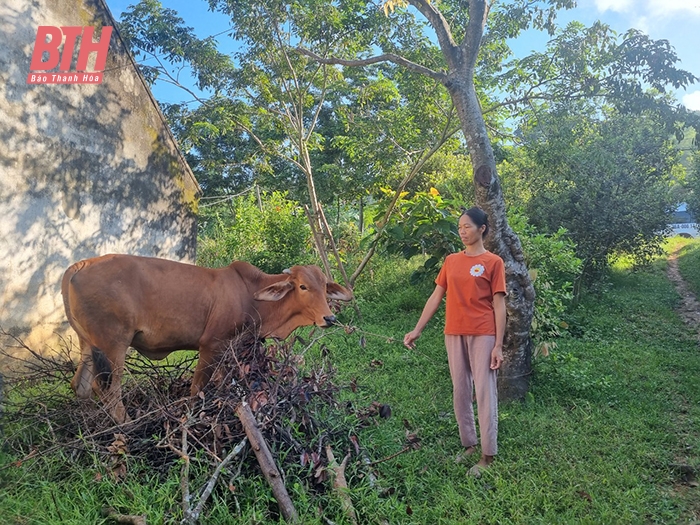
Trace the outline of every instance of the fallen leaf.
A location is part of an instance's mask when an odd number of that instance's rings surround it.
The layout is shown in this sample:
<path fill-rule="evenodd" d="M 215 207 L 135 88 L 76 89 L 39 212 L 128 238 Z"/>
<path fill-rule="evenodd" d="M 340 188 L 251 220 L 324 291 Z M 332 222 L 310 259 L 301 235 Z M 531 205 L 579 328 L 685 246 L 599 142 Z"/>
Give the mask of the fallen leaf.
<path fill-rule="evenodd" d="M 407 506 L 406 509 L 406 514 L 410 516 L 413 514 L 413 511 L 411 507 L 409 506 Z"/>
<path fill-rule="evenodd" d="M 125 462 L 117 462 L 111 469 L 111 474 L 115 482 L 116 481 L 120 481 L 126 479 L 127 469 Z"/>
<path fill-rule="evenodd" d="M 406 431 L 406 439 L 407 445 L 411 447 L 412 449 L 416 450 L 420 448 L 420 441 L 421 441 L 417 433 L 412 433 L 408 431 Z"/>
<path fill-rule="evenodd" d="M 379 491 L 379 496 L 381 497 L 385 497 L 393 495 L 396 491 L 396 487 L 390 487 Z"/>
<path fill-rule="evenodd" d="M 588 502 L 592 502 L 592 497 L 587 492 L 583 491 L 578 491 L 577 493 L 581 498 L 586 499 Z"/>
<path fill-rule="evenodd" d="M 324 482 L 327 480 L 328 476 L 327 470 L 323 465 L 319 465 L 319 466 L 316 470 L 315 475 L 314 477 L 320 482 Z"/>
<path fill-rule="evenodd" d="M 354 446 L 357 455 L 361 454 L 360 453 L 360 450 L 358 438 L 354 435 L 353 435 L 349 437 L 351 441 Z"/>

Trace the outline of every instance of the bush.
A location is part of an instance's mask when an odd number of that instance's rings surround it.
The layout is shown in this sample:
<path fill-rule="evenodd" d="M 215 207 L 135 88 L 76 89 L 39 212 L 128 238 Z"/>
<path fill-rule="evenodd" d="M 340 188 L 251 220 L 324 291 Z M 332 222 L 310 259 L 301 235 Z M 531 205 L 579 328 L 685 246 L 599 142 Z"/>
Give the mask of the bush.
<path fill-rule="evenodd" d="M 562 228 L 550 235 L 537 232 L 527 221 L 523 215 L 512 213 L 509 218 L 509 223 L 521 240 L 526 261 L 536 291 L 535 312 L 531 332 L 536 348 L 536 353 L 546 353 L 554 338 L 559 337 L 567 325 L 563 318 L 567 308 L 574 296 L 573 285 L 581 275 L 582 262 L 575 254 L 575 245 L 568 237 L 566 229 Z"/>
<path fill-rule="evenodd" d="M 463 246 L 457 230 L 457 223 L 460 211 L 460 202 L 443 199 L 434 187 L 427 192 L 418 192 L 408 199 L 403 194 L 397 203 L 396 209 L 385 229 L 382 244 L 387 253 L 391 255 L 399 254 L 408 260 L 417 255 L 427 255 L 428 257 L 422 267 L 415 271 L 411 277 L 411 283 L 434 278 L 441 263 L 447 255 L 459 251 Z M 385 213 L 384 207 L 380 205 L 374 222 L 381 219 Z"/>
<path fill-rule="evenodd" d="M 199 246 L 197 261 L 201 266 L 216 267 L 226 266 L 234 260 L 246 260 L 268 273 L 279 273 L 289 266 L 314 262 L 310 233 L 306 218 L 298 203 L 288 200 L 285 194 L 278 192 L 261 194 L 262 210 L 260 210 L 256 196 L 252 192 L 245 196 L 237 197 L 204 209 L 200 217 Z"/>
<path fill-rule="evenodd" d="M 524 145 L 513 153 L 512 162 L 502 163 L 501 170 L 514 197 L 520 200 L 530 222 L 540 230 L 555 234 L 560 227 L 565 227 L 576 246 L 576 253 L 584 262 L 584 275 L 589 283 L 597 281 L 617 256 L 630 255 L 638 266 L 646 264 L 662 252 L 663 234 L 675 205 L 672 175 L 677 168 L 678 154 L 666 132 L 651 115 L 636 116 L 624 115 L 610 111 L 598 114 L 586 108 L 568 107 L 541 116 L 524 130 Z"/>

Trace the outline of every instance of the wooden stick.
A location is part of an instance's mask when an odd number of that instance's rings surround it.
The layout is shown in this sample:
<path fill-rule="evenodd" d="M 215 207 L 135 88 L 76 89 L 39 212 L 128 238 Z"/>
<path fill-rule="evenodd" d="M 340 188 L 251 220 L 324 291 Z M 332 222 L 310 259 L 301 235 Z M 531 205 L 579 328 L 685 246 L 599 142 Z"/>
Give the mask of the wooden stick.
<path fill-rule="evenodd" d="M 146 516 L 144 515 L 127 515 L 116 513 L 115 509 L 109 508 L 103 508 L 101 513 L 103 517 L 107 519 L 112 520 L 119 524 L 140 525 L 147 525 Z"/>
<path fill-rule="evenodd" d="M 367 465 L 369 466 L 373 466 L 378 464 L 392 459 L 412 449 L 409 445 L 398 452 L 386 457 L 372 462 Z"/>
<path fill-rule="evenodd" d="M 345 469 L 350 456 L 350 452 L 346 455 L 340 464 L 338 464 L 331 449 L 330 445 L 326 445 L 326 453 L 329 464 L 328 468 L 331 474 L 332 481 L 334 490 L 340 499 L 342 508 L 345 514 L 353 525 L 358 525 L 358 520 L 349 492 L 345 475 Z"/>
<path fill-rule="evenodd" d="M 247 438 L 244 438 L 218 465 L 210 479 L 205 486 L 203 491 L 195 508 L 186 512 L 182 522 L 189 524 L 195 524 L 197 523 L 205 505 L 213 490 L 223 469 L 228 465 L 229 462 L 241 452 L 247 443 Z"/>
<path fill-rule="evenodd" d="M 277 501 L 284 519 L 293 523 L 299 523 L 299 516 L 287 492 L 278 469 L 267 445 L 257 425 L 249 406 L 246 402 L 241 402 L 236 409 L 236 414 L 239 418 L 245 430 L 246 434 L 256 456 L 265 477 L 272 489 L 273 494 Z"/>

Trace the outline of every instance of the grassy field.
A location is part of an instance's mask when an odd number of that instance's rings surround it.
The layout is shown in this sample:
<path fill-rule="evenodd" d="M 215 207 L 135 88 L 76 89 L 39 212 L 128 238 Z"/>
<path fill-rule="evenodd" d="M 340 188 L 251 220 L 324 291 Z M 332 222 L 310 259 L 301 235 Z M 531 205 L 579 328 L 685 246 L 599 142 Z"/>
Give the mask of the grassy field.
<path fill-rule="evenodd" d="M 411 268 L 390 264 L 375 268 L 374 278 L 357 289 L 363 322 L 355 322 L 363 331 L 350 334 L 341 331 L 323 340 L 338 370 L 341 400 L 360 408 L 375 402 L 391 405 L 392 416 L 387 419 L 374 418 L 356 435 L 372 460 L 384 459 L 403 449 L 409 432 L 420 446 L 376 465 L 378 477 L 373 487 L 357 457 L 347 470 L 350 492 L 361 523 L 421 524 L 554 523 L 586 524 L 697 523 L 700 519 L 700 492 L 688 470 L 700 468 L 700 352 L 693 334 L 673 312 L 679 298 L 665 275 L 665 260 L 658 261 L 648 272 L 634 273 L 620 265 L 603 291 L 586 297 L 567 320 L 571 329 L 548 358 L 539 358 L 526 401 L 500 405 L 500 454 L 489 472 L 477 480 L 465 475 L 470 465 L 453 463 L 460 446 L 451 403 L 451 386 L 442 337 L 442 312 L 435 317 L 412 352 L 400 344 L 403 334 L 413 327 L 432 286 L 414 287 L 408 284 Z M 180 496 L 176 471 L 165 481 L 133 464 L 126 482 L 116 483 L 95 476 L 101 466 L 73 468 L 67 452 L 42 461 L 6 466 L 16 459 L 0 451 L 0 524 L 106 523 L 98 514 L 104 504 L 148 517 L 148 523 L 175 523 Z M 260 477 L 240 480 L 236 499 L 220 490 L 201 523 L 273 523 L 271 495 Z M 326 523 L 317 510 L 336 523 L 348 523 L 332 493 L 315 496 L 300 479 L 287 479 L 290 491 L 304 523 Z M 690 242 L 682 245 L 681 270 L 700 289 L 700 244 Z"/>
<path fill-rule="evenodd" d="M 673 248 L 678 250 L 679 260 L 679 268 L 684 278 L 696 296 L 700 297 L 700 243 L 691 241 L 677 239 Z"/>

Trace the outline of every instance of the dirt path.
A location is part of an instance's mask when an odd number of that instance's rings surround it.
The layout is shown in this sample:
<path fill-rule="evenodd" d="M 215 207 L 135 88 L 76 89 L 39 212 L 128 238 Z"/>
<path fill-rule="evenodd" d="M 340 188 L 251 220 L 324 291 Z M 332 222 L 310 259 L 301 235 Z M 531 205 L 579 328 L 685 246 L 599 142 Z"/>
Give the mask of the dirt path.
<path fill-rule="evenodd" d="M 693 467 L 693 459 L 686 453 L 682 453 L 675 456 L 675 464 L 670 465 L 676 478 L 673 488 L 677 494 L 687 501 L 690 513 L 694 520 L 690 523 L 700 523 L 700 498 L 697 491 L 699 486 L 698 480 L 700 473 L 698 469 Z M 667 276 L 674 285 L 681 298 L 681 304 L 676 310 L 684 321 L 688 325 L 696 332 L 699 343 L 700 341 L 700 303 L 679 271 L 678 260 L 679 249 L 668 256 Z M 682 395 L 679 399 L 682 408 L 676 423 L 676 432 L 684 428 L 690 435 L 694 434 L 694 424 L 687 418 L 692 409 Z M 686 452 L 690 448 L 686 446 Z"/>
<path fill-rule="evenodd" d="M 698 333 L 698 337 L 700 340 L 700 303 L 686 282 L 681 275 L 678 266 L 678 250 L 670 254 L 668 260 L 667 275 L 675 287 L 681 297 L 681 304 L 677 311 L 688 325 L 695 328 Z"/>

